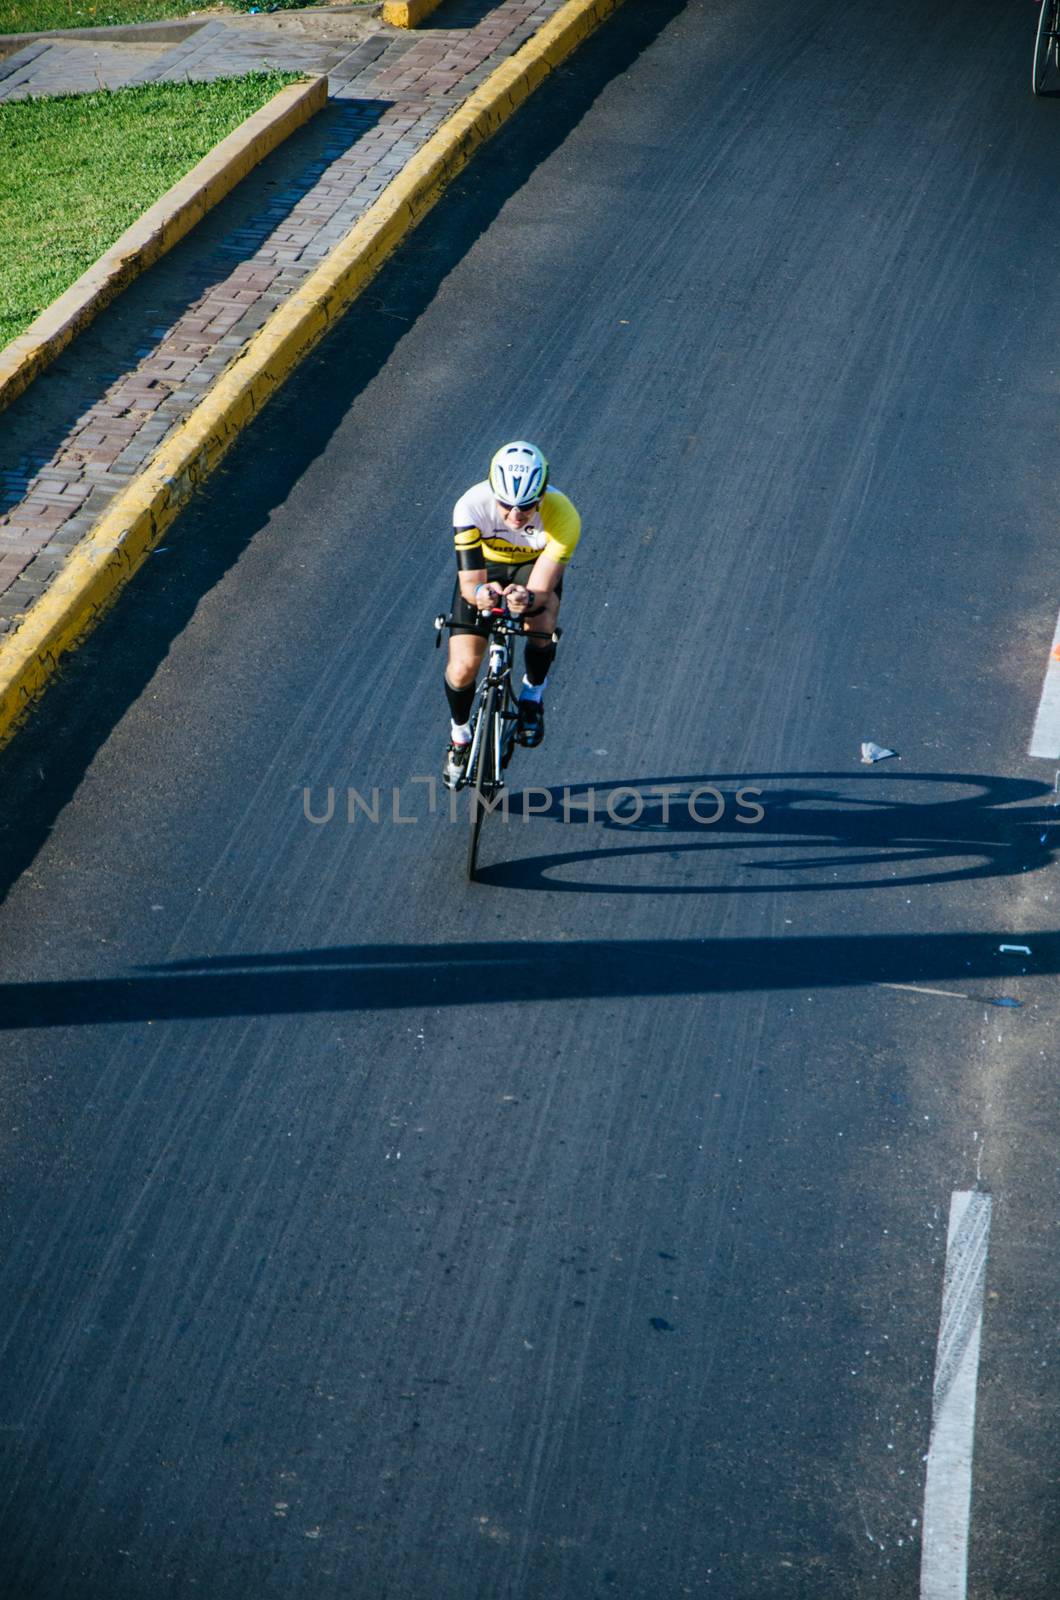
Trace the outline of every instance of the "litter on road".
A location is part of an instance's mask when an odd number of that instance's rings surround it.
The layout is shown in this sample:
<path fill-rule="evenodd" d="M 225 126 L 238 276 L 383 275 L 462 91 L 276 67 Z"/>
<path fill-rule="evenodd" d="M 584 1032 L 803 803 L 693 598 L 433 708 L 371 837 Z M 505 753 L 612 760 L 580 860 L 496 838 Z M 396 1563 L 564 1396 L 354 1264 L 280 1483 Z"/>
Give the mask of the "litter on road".
<path fill-rule="evenodd" d="M 897 752 L 893 750 L 879 745 L 871 741 L 863 741 L 861 745 L 861 763 L 870 764 L 897 756 Z"/>
<path fill-rule="evenodd" d="M 1008 944 L 1002 943 L 999 947 L 1000 953 L 1015 953 L 1030 956 L 1032 952 L 1030 947 L 1025 945 Z"/>

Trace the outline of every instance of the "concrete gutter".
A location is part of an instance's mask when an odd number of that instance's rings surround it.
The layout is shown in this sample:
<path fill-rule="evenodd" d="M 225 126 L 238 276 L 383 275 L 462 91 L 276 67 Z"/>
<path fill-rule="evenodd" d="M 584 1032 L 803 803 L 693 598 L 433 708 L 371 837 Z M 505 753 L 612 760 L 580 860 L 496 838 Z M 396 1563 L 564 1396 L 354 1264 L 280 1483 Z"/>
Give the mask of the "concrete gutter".
<path fill-rule="evenodd" d="M 623 0 L 567 0 L 547 23 L 480 85 L 426 143 L 326 259 L 254 335 L 234 363 L 78 545 L 19 627 L 0 644 L 0 745 L 7 742 L 49 680 L 62 655 L 76 646 L 116 597 L 199 485 L 205 481 L 247 425 L 338 319 L 483 143 L 492 136 L 555 67 L 621 4 Z"/>
<path fill-rule="evenodd" d="M 327 96 L 327 78 L 323 75 L 307 83 L 293 84 L 279 91 L 266 106 L 248 118 L 206 156 L 118 239 L 116 243 L 20 335 L 0 352 L 0 410 L 7 406 L 129 283 L 176 244 L 266 156 L 324 106 Z"/>

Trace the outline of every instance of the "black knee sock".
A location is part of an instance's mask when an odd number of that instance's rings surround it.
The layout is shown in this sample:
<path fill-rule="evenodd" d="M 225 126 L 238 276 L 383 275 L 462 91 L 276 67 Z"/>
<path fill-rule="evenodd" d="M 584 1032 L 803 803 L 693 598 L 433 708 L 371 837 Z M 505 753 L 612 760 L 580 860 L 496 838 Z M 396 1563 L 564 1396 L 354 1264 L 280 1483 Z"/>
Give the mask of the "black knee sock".
<path fill-rule="evenodd" d="M 452 719 L 455 723 L 461 726 L 466 724 L 470 715 L 475 693 L 475 683 L 465 688 L 453 688 L 446 675 L 444 681 L 446 694 Z"/>
<path fill-rule="evenodd" d="M 544 683 L 556 653 L 556 645 L 550 644 L 543 647 L 528 641 L 525 648 L 524 666 L 525 674 L 530 684 L 536 686 Z"/>

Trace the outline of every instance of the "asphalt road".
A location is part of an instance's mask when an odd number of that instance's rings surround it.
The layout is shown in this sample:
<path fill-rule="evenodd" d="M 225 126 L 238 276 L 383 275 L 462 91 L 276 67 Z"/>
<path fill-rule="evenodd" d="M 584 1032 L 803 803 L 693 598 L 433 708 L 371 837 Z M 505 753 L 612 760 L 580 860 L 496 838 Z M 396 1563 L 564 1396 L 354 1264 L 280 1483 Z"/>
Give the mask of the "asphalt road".
<path fill-rule="evenodd" d="M 1059 102 L 1029 96 L 1032 7 L 902 0 L 884 8 L 802 0 L 763 13 L 739 0 L 632 0 L 487 150 L 243 443 L 0 762 L 3 799 L 0 1432 L 3 1593 L 12 1600 L 302 1596 L 402 1600 L 916 1596 L 950 1195 L 978 1187 L 993 1197 L 978 1394 L 968 1591 L 973 1600 L 1056 1600 L 1058 1210 L 1053 768 L 1025 756 L 1056 612 Z M 500 440 L 539 439 L 584 516 L 543 749 L 519 758 L 515 782 L 539 787 L 486 827 L 482 884 L 463 880 L 464 827 L 430 805 L 447 723 L 430 623 L 452 584 L 448 510 Z M 725 813 L 700 824 L 687 811 L 691 785 L 718 788 Z M 863 738 L 900 752 L 875 768 L 858 762 Z M 743 823 L 736 790 L 752 788 L 765 816 Z"/>

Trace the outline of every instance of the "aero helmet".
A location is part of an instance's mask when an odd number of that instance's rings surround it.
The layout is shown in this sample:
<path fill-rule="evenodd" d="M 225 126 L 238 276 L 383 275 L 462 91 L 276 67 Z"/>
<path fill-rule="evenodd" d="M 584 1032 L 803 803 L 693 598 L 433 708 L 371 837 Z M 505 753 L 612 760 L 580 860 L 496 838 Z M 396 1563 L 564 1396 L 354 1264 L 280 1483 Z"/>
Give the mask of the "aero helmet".
<path fill-rule="evenodd" d="M 515 441 L 504 446 L 495 454 L 490 465 L 489 482 L 495 497 L 508 505 L 523 507 L 538 500 L 544 492 L 548 481 L 548 464 L 541 452 L 533 445 L 525 441 Z"/>

